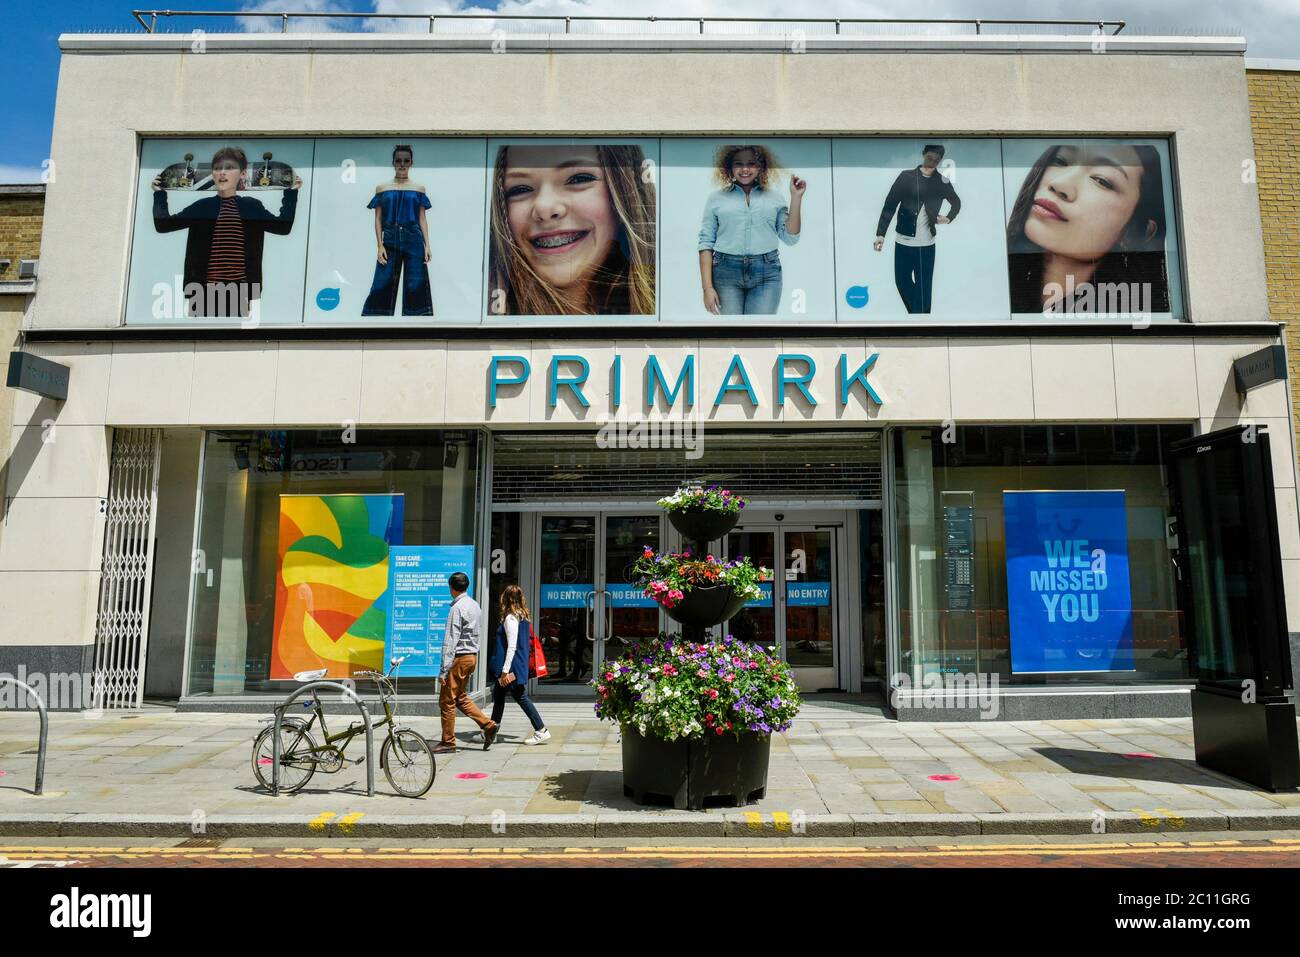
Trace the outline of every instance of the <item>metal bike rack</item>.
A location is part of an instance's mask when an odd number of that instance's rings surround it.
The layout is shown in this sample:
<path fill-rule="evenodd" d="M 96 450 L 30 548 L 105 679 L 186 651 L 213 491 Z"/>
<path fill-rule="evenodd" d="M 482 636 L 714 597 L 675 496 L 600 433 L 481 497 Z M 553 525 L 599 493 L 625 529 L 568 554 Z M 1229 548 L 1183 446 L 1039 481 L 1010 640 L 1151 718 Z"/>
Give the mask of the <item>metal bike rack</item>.
<path fill-rule="evenodd" d="M 0 683 L 8 683 L 26 691 L 36 702 L 40 724 L 39 740 L 35 782 L 35 795 L 41 795 L 43 791 L 44 770 L 48 735 L 48 714 L 46 706 L 38 693 L 29 685 L 17 679 L 10 675 L 0 674 Z"/>
<path fill-rule="evenodd" d="M 320 680 L 308 683 L 299 688 L 275 709 L 275 719 L 273 727 L 273 759 L 271 794 L 278 797 L 279 789 L 280 763 L 280 732 L 285 711 L 297 698 L 306 693 L 321 688 L 331 688 L 344 694 L 356 704 L 362 716 L 365 725 L 366 747 L 367 796 L 374 796 L 375 788 L 372 721 L 367 709 L 362 701 L 353 690 L 340 683 Z"/>

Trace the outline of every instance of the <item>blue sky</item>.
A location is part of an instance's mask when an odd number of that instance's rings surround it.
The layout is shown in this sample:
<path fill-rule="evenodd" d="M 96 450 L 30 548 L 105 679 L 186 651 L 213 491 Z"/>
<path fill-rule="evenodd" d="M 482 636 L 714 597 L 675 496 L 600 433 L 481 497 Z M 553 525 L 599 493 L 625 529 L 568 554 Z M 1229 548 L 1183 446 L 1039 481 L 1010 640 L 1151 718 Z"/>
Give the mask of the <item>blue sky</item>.
<path fill-rule="evenodd" d="M 49 150 L 59 63 L 58 35 L 67 32 L 140 30 L 129 10 L 151 5 L 144 0 L 8 0 L 0 36 L 0 102 L 0 183 L 37 182 Z M 1253 57 L 1295 58 L 1300 41 L 1300 0 L 1236 0 L 1232 5 L 1213 0 L 929 0 L 921 15 L 934 18 L 955 17 L 1009 18 L 1033 17 L 1126 19 L 1127 33 L 1204 34 L 1244 33 Z M 731 0 L 481 0 L 307 0 L 176 0 L 152 5 L 235 11 L 262 9 L 345 11 L 385 14 L 491 10 L 521 14 L 604 14 L 678 16 L 791 16 L 788 0 L 750 0 L 740 8 Z M 918 15 L 915 0 L 820 0 L 814 7 L 802 6 L 798 10 L 817 17 L 881 17 Z M 183 29 L 230 30 L 238 21 L 217 19 L 206 21 L 185 19 Z"/>
<path fill-rule="evenodd" d="M 39 181 L 42 162 L 48 157 L 60 57 L 57 42 L 60 33 L 96 31 L 136 32 L 139 28 L 130 12 L 133 7 L 148 7 L 150 2 L 107 0 L 16 0 L 4 10 L 4 28 L 0 30 L 0 88 L 7 94 L 0 98 L 0 183 Z M 238 10 L 250 5 L 236 0 L 198 0 L 194 3 L 158 3 L 153 6 L 198 7 L 205 9 Z M 368 8 L 371 4 L 358 2 L 357 7 Z M 297 6 L 291 0 L 285 6 Z"/>

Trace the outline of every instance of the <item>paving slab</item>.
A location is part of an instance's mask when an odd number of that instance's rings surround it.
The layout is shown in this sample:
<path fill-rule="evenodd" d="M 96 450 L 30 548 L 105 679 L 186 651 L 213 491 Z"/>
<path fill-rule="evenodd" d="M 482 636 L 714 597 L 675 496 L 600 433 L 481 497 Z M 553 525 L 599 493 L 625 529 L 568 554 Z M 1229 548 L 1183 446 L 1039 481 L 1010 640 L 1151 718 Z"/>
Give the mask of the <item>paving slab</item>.
<path fill-rule="evenodd" d="M 351 766 L 336 774 L 318 773 L 303 792 L 274 798 L 259 789 L 249 767 L 249 746 L 260 726 L 257 715 L 180 713 L 159 709 L 135 715 L 106 712 L 92 721 L 72 712 L 52 714 L 45 795 L 30 793 L 35 765 L 28 713 L 0 712 L 0 835 L 200 836 L 398 836 L 478 839 L 508 836 L 588 839 L 597 837 L 813 837 L 897 838 L 979 834 L 1091 834 L 1100 819 L 1108 833 L 1165 835 L 1300 829 L 1300 792 L 1271 793 L 1198 766 L 1190 752 L 1191 719 L 1151 719 L 897 724 L 869 706 L 806 704 L 792 734 L 773 737 L 767 794 L 745 808 L 710 807 L 696 813 L 636 805 L 623 793 L 618 728 L 596 720 L 588 708 L 542 702 L 555 738 L 547 745 L 529 749 L 507 738 L 483 753 L 468 721 L 457 727 L 462 751 L 439 759 L 437 780 L 423 799 L 395 796 L 377 768 L 375 796 L 365 795 L 365 769 Z M 415 717 L 417 731 L 438 737 L 435 720 Z M 1140 750 L 1156 759 L 1124 759 L 1123 754 Z M 958 781 L 932 781 L 934 774 L 957 774 Z"/>

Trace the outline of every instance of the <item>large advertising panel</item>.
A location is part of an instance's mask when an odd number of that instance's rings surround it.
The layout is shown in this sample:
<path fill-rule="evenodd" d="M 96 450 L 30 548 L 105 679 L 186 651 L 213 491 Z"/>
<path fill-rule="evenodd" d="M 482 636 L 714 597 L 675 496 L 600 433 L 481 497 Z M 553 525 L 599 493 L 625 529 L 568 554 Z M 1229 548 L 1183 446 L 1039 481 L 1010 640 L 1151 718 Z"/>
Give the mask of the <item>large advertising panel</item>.
<path fill-rule="evenodd" d="M 484 187 L 484 142 L 480 139 L 321 139 L 316 144 L 316 175 L 312 191 L 304 318 L 307 323 L 365 324 L 375 322 L 436 323 L 444 318 L 476 316 L 479 308 L 483 221 L 480 197 Z"/>
<path fill-rule="evenodd" d="M 594 140 L 533 138 L 521 140 L 489 140 L 488 246 L 484 293 L 486 313 L 491 317 L 622 316 L 653 317 L 656 313 L 658 140 Z"/>
<path fill-rule="evenodd" d="M 835 274 L 830 139 L 784 139 L 745 143 L 707 139 L 663 140 L 661 177 L 663 201 L 661 240 L 663 273 L 659 314 L 667 321 L 741 321 L 735 317 L 778 318 L 789 324 L 813 316 L 825 321 L 834 319 Z"/>
<path fill-rule="evenodd" d="M 383 657 L 392 603 L 390 591 L 390 551 L 403 541 L 404 497 L 400 494 L 351 494 L 331 495 L 283 494 L 280 498 L 280 514 L 271 679 L 286 679 L 297 673 L 326 667 L 326 678 L 348 677 L 356 670 L 383 670 Z"/>
<path fill-rule="evenodd" d="M 1003 180 L 1000 141 L 993 139 L 933 139 L 901 140 L 848 139 L 835 141 L 836 259 L 841 319 L 904 321 L 985 321 L 1010 318 L 1006 286 L 995 278 L 1005 273 L 1005 250 L 1001 241 Z"/>
<path fill-rule="evenodd" d="M 1041 318 L 1044 313 L 1067 321 L 1100 316 L 1136 319 L 1182 314 L 1178 258 L 1176 252 L 1173 188 L 1167 142 L 1153 139 L 1082 139 L 1078 140 L 1003 140 L 1003 162 L 1008 290 L 1012 314 Z"/>
<path fill-rule="evenodd" d="M 1184 318 L 1169 143 L 1159 138 L 961 137 L 492 138 L 395 135 L 380 138 L 151 139 L 143 141 L 125 321 L 132 324 L 265 324 L 422 325 L 638 323 L 728 324 L 1178 321 Z"/>
<path fill-rule="evenodd" d="M 315 141 L 307 139 L 249 139 L 220 140 L 170 139 L 143 142 L 128 292 L 127 322 L 187 323 L 281 323 L 301 321 L 303 308 L 303 277 L 309 225 L 304 195 L 311 191 Z"/>
<path fill-rule="evenodd" d="M 1012 670 L 1014 674 L 1130 671 L 1135 669 L 1125 493 L 1121 491 L 1003 491 Z"/>

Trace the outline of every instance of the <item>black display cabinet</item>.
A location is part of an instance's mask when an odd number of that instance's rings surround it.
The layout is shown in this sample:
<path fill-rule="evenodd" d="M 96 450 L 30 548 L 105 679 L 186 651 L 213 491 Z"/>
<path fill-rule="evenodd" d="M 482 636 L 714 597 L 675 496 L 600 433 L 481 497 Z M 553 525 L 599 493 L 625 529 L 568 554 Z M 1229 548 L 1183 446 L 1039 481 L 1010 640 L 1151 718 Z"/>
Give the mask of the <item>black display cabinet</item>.
<path fill-rule="evenodd" d="M 1300 787 L 1300 745 L 1297 740 L 1295 703 L 1286 693 L 1293 685 L 1269 436 L 1262 427 L 1241 425 L 1171 443 L 1170 473 L 1177 523 L 1180 604 L 1185 612 L 1191 664 L 1197 686 L 1191 694 L 1196 761 L 1202 765 L 1275 792 Z"/>

